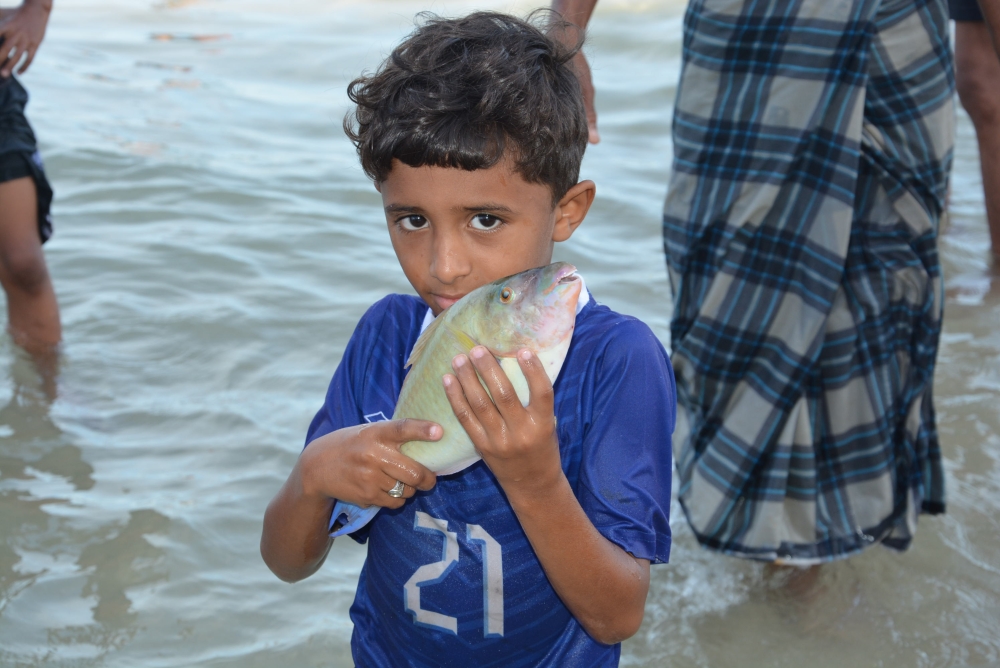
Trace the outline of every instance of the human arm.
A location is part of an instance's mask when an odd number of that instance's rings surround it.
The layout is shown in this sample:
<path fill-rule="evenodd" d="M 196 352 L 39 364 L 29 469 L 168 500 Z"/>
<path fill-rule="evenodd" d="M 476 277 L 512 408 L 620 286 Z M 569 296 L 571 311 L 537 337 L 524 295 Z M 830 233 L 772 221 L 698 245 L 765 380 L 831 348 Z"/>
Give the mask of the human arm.
<path fill-rule="evenodd" d="M 446 391 L 457 416 L 504 491 L 553 589 L 583 628 L 597 641 L 612 645 L 636 633 L 641 623 L 649 582 L 649 560 L 632 556 L 597 530 L 563 472 L 554 414 L 553 388 L 536 356 L 523 350 L 517 358 L 529 385 L 530 403 L 523 407 L 510 383 L 494 359 L 482 348 L 475 348 L 468 357 L 459 355 L 454 362 L 455 376 L 445 376 Z M 489 389 L 488 395 L 478 381 L 477 370 Z"/>
<path fill-rule="evenodd" d="M 595 94 L 590 67 L 581 48 L 574 57 L 572 63 L 581 87 L 588 121 L 589 137 L 589 142 L 595 144 L 599 142 L 600 138 L 597 126 L 597 117 L 594 102 Z M 598 0 L 553 0 L 551 9 L 559 14 L 567 21 L 578 27 L 581 31 L 585 31 Z M 558 39 L 563 39 L 569 42 L 567 46 L 575 46 L 579 38 L 571 33 L 566 35 L 559 33 L 553 35 Z M 982 0 L 987 2 L 1000 0 Z"/>
<path fill-rule="evenodd" d="M 24 57 L 24 61 L 16 73 L 23 74 L 31 64 L 36 52 L 44 37 L 48 20 L 53 4 L 52 0 L 25 0 L 17 9 L 0 11 L 0 36 L 3 40 L 0 61 L 0 76 L 8 78 L 20 60 Z"/>
<path fill-rule="evenodd" d="M 998 58 L 1000 58 L 1000 0 L 979 0 L 980 7 L 987 27 L 992 37 L 994 47 L 997 52 Z"/>
<path fill-rule="evenodd" d="M 418 490 L 432 489 L 436 479 L 431 471 L 399 452 L 399 448 L 405 441 L 436 441 L 443 435 L 440 425 L 420 420 L 392 420 L 339 429 L 314 440 L 304 449 L 288 478 L 266 510 L 260 548 L 265 563 L 281 580 L 295 582 L 310 576 L 323 564 L 333 541 L 328 532 L 328 525 L 334 503 L 339 500 L 365 507 L 372 505 L 397 509 Z M 391 497 L 386 493 L 398 480 L 406 485 L 402 498 Z"/>

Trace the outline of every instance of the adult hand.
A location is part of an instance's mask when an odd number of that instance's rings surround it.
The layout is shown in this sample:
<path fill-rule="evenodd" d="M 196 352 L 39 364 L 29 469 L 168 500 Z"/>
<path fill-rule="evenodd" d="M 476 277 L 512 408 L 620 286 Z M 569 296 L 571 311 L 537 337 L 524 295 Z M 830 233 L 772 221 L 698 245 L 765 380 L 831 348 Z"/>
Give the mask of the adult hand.
<path fill-rule="evenodd" d="M 308 445 L 301 455 L 302 490 L 305 496 L 319 500 L 336 499 L 364 507 L 374 505 L 391 508 L 398 508 L 419 489 L 427 491 L 434 487 L 437 478 L 433 472 L 400 452 L 400 445 L 410 441 L 437 441 L 443 434 L 442 428 L 435 423 L 421 420 L 406 419 L 379 422 L 341 429 L 316 439 Z M 386 494 L 399 481 L 404 484 L 403 498 L 396 498 Z"/>
<path fill-rule="evenodd" d="M 581 87 L 588 123 L 588 139 L 591 144 L 599 143 L 600 137 L 597 127 L 597 116 L 594 103 L 595 93 L 590 68 L 582 49 L 573 58 L 572 65 L 576 74 Z"/>
<path fill-rule="evenodd" d="M 9 77 L 23 57 L 24 61 L 16 73 L 23 74 L 31 64 L 36 52 L 44 37 L 52 5 L 51 0 L 25 0 L 21 6 L 0 20 L 0 73 L 3 78 Z"/>
<path fill-rule="evenodd" d="M 551 10 L 576 29 L 567 30 L 559 27 L 549 33 L 554 38 L 572 49 L 577 46 L 595 8 L 598 0 L 552 0 Z M 595 94 L 590 67 L 581 49 L 574 57 L 571 64 L 576 74 L 582 90 L 587 118 L 590 143 L 595 144 L 599 142 L 600 138 L 597 128 L 597 117 L 594 104 Z"/>

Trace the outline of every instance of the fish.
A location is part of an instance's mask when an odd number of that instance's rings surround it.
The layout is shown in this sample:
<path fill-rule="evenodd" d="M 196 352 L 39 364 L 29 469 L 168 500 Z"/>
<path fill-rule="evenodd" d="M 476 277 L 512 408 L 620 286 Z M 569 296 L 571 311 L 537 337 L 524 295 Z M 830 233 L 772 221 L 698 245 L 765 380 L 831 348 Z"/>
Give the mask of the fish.
<path fill-rule="evenodd" d="M 406 364 L 409 370 L 402 385 L 392 419 L 414 418 L 436 422 L 444 431 L 439 441 L 411 441 L 400 445 L 401 452 L 441 476 L 456 473 L 479 461 L 480 457 L 467 433 L 455 415 L 444 390 L 442 376 L 453 372 L 451 362 L 456 355 L 469 353 L 477 344 L 486 347 L 497 359 L 523 405 L 527 405 L 530 399 L 527 381 L 516 360 L 516 353 L 526 348 L 532 351 L 542 364 L 550 381 L 554 384 L 568 352 L 574 330 L 577 305 L 584 281 L 570 263 L 558 262 L 510 276 L 482 286 L 470 292 L 438 315 L 416 341 Z M 381 508 L 377 506 L 361 507 L 337 500 L 328 526 L 332 537 L 353 533 L 371 521 Z"/>

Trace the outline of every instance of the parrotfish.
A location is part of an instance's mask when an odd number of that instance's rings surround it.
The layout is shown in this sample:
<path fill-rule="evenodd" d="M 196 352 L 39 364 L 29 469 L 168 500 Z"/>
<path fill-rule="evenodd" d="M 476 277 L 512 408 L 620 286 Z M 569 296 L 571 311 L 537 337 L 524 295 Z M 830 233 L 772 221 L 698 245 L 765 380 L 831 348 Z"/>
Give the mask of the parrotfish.
<path fill-rule="evenodd" d="M 526 348 L 532 351 L 542 364 L 550 381 L 554 384 L 568 351 L 575 325 L 576 310 L 583 283 L 574 266 L 560 262 L 520 273 L 483 286 L 469 293 L 439 314 L 417 340 L 406 363 L 409 370 L 404 380 L 392 419 L 416 418 L 435 422 L 443 428 L 443 437 L 437 441 L 410 441 L 401 446 L 400 451 L 441 476 L 456 473 L 479 461 L 480 457 L 467 433 L 456 417 L 445 392 L 442 380 L 445 374 L 453 373 L 451 364 L 454 357 L 480 345 L 486 347 L 497 359 L 523 405 L 529 402 L 528 384 L 516 360 L 516 353 Z M 368 523 L 380 510 L 379 506 L 364 508 L 337 501 L 330 520 L 331 536 L 335 537 L 356 531 Z"/>

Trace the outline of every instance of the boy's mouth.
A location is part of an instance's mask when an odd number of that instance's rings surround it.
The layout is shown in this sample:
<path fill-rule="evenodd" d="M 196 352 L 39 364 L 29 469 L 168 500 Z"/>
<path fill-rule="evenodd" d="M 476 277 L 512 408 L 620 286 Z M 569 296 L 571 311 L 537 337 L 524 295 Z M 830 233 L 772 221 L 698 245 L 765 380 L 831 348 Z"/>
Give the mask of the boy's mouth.
<path fill-rule="evenodd" d="M 460 300 L 465 295 L 443 295 L 432 293 L 432 296 L 437 303 L 438 306 L 443 310 Z"/>

